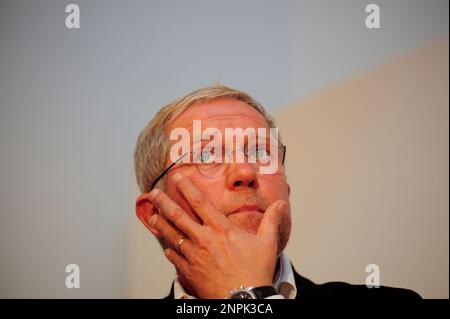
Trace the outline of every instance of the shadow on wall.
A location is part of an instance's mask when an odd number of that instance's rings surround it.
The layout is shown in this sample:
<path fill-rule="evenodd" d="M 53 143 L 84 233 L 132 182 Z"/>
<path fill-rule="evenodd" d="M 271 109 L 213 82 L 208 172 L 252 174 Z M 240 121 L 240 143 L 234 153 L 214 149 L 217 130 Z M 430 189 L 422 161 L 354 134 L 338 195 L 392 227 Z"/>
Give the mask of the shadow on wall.
<path fill-rule="evenodd" d="M 317 282 L 336 280 L 365 284 L 365 266 L 373 263 L 380 266 L 381 284 L 414 289 L 424 297 L 448 298 L 448 175 L 448 103 L 449 84 L 448 61 L 448 38 L 391 62 L 317 95 L 307 101 L 296 103 L 275 114 L 280 131 L 288 148 L 286 161 L 288 178 L 292 191 L 293 232 L 287 251 L 293 263 L 302 274 Z M 164 258 L 157 242 L 135 218 L 131 227 L 127 298 L 161 298 L 168 293 L 175 271 Z"/>

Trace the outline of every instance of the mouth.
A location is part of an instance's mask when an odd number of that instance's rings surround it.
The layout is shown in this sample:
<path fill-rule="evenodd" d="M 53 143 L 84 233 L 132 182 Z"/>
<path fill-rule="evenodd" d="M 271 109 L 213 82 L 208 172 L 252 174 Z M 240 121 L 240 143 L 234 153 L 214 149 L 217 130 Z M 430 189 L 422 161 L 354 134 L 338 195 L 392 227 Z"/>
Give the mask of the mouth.
<path fill-rule="evenodd" d="M 227 214 L 227 216 L 234 214 L 246 212 L 246 213 L 251 212 L 255 212 L 264 213 L 264 211 L 260 206 L 256 205 L 243 205 L 239 207 Z"/>

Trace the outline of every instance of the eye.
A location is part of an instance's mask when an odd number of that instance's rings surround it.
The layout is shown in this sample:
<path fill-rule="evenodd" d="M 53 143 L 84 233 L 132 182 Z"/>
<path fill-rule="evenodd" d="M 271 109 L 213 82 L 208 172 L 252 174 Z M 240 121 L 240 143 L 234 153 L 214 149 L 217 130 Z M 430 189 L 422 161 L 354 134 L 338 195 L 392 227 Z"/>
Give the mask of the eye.
<path fill-rule="evenodd" d="M 255 156 L 256 158 L 260 158 L 266 156 L 268 156 L 268 154 L 267 150 L 263 149 L 259 149 L 258 151 L 257 149 Z"/>
<path fill-rule="evenodd" d="M 252 148 L 248 150 L 248 159 L 251 160 L 260 160 L 268 157 L 270 154 L 266 147 L 262 146 L 258 147 L 260 148 Z"/>
<path fill-rule="evenodd" d="M 197 163 L 204 164 L 208 164 L 214 161 L 215 159 L 215 155 L 212 149 L 205 150 L 207 149 L 197 152 L 194 158 L 194 162 Z"/>

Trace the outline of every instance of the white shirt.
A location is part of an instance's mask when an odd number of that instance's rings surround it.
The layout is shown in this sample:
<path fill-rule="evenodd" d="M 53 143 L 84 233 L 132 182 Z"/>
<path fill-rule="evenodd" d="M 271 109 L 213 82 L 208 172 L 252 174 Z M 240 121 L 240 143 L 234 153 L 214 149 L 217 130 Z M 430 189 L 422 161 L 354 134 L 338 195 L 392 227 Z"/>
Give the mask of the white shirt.
<path fill-rule="evenodd" d="M 280 262 L 277 273 L 274 275 L 273 285 L 280 294 L 272 296 L 265 298 L 267 299 L 295 299 L 297 292 L 293 270 L 289 260 L 287 254 L 283 251 L 279 259 Z M 174 280 L 174 299 L 196 299 L 196 297 L 187 294 L 185 290 L 179 280 L 177 276 Z"/>

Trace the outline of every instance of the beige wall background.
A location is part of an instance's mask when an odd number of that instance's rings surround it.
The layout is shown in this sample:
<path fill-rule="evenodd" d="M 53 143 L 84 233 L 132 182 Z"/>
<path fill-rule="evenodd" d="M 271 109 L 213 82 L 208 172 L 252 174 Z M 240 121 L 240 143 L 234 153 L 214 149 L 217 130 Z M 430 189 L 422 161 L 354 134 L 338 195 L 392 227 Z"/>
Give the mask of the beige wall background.
<path fill-rule="evenodd" d="M 287 146 L 287 172 L 292 191 L 293 232 L 287 251 L 296 269 L 305 276 L 318 283 L 329 281 L 344 281 L 364 285 L 366 276 L 365 267 L 369 264 L 379 264 L 382 285 L 410 288 L 428 298 L 448 298 L 449 247 L 448 243 L 449 225 L 448 179 L 449 77 L 449 46 L 448 37 L 406 55 L 400 56 L 374 69 L 347 80 L 341 84 L 322 91 L 309 98 L 287 106 L 276 113 L 277 122 Z M 169 263 L 164 259 L 157 243 L 137 220 L 132 222 L 127 293 L 128 297 L 159 298 L 169 291 L 174 272 Z"/>

